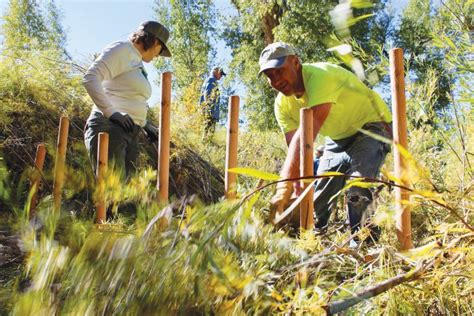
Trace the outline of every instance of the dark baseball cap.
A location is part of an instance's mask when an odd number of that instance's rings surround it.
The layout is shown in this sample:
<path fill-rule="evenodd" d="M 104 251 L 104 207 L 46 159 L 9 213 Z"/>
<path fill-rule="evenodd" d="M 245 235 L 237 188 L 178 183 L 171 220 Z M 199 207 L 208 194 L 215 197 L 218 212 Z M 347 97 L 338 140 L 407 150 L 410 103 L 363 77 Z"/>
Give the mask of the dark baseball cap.
<path fill-rule="evenodd" d="M 295 51 L 292 47 L 285 43 L 281 42 L 276 42 L 271 44 L 270 44 L 263 49 L 260 56 L 259 61 L 260 71 L 259 69 L 259 74 L 265 70 L 275 68 L 279 68 L 285 63 L 286 57 L 292 55 L 296 55 Z"/>
<path fill-rule="evenodd" d="M 214 71 L 218 71 L 222 76 L 226 76 L 226 74 L 223 69 L 224 68 L 218 67 L 214 67 L 211 72 L 212 74 Z"/>
<path fill-rule="evenodd" d="M 167 28 L 161 24 L 155 21 L 145 21 L 140 25 L 139 30 L 143 30 L 152 34 L 159 40 L 160 40 L 163 46 L 161 51 L 160 56 L 167 57 L 172 57 L 171 53 L 166 45 L 167 42 L 169 38 L 169 32 Z"/>

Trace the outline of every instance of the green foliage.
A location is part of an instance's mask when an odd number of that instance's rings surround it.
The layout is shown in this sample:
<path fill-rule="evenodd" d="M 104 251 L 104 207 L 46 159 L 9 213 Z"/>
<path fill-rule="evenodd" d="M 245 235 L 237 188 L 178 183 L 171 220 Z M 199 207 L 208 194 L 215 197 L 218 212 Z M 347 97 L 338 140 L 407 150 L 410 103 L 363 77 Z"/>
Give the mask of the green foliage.
<path fill-rule="evenodd" d="M 386 73 L 379 65 L 382 59 L 382 44 L 388 41 L 392 30 L 389 26 L 393 18 L 386 11 L 387 1 L 354 1 L 340 4 L 338 10 L 334 10 L 334 1 L 232 1 L 240 14 L 231 18 L 225 16 L 222 21 L 225 26 L 221 36 L 232 50 L 233 59 L 231 64 L 232 72 L 236 74 L 246 87 L 248 92 L 245 101 L 245 112 L 251 126 L 259 130 L 276 128 L 276 123 L 273 112 L 273 101 L 276 95 L 271 89 L 263 76 L 258 76 L 258 59 L 261 51 L 268 43 L 276 41 L 283 41 L 293 45 L 304 62 L 332 61 L 338 63 L 345 62 L 350 69 L 354 57 L 360 57 L 369 71 L 369 83 L 375 86 Z M 327 48 L 345 44 L 353 45 L 353 53 L 350 58 L 328 51 Z"/>
<path fill-rule="evenodd" d="M 80 78 L 67 58 L 65 50 L 65 36 L 61 24 L 59 10 L 53 1 L 47 3 L 46 12 L 34 1 L 10 1 L 2 26 L 2 33 L 5 40 L 1 48 L 2 54 L 0 62 L 0 151 L 8 171 L 11 191 L 9 207 L 1 210 L 5 213 L 23 208 L 28 195 L 27 191 L 28 185 L 29 168 L 34 162 L 34 154 L 38 143 L 46 143 L 47 153 L 44 170 L 50 170 L 54 156 L 59 117 L 63 115 L 71 118 L 69 145 L 68 149 L 69 165 L 68 172 L 76 181 L 69 184 L 79 189 L 84 187 L 80 182 L 84 177 L 78 177 L 73 174 L 85 175 L 89 165 L 85 154 L 85 148 L 77 145 L 83 143 L 82 130 L 86 114 L 90 106 L 87 102 Z M 46 171 L 43 176 L 44 187 L 49 188 L 52 183 L 51 173 Z"/>
<path fill-rule="evenodd" d="M 389 245 L 381 246 L 374 254 L 364 247 L 356 252 L 346 246 L 348 233 L 336 232 L 326 236 L 303 233 L 299 239 L 293 239 L 265 224 L 256 203 L 260 196 L 256 195 L 246 203 L 226 202 L 205 206 L 198 203 L 182 204 L 174 217 L 170 207 L 158 210 L 152 198 L 153 187 L 138 187 L 136 182 L 126 189 L 142 201 L 142 205 L 153 218 L 138 217 L 133 225 L 125 226 L 117 220 L 94 228 L 89 222 L 64 218 L 54 225 L 58 231 L 55 235 L 36 232 L 26 225 L 23 230 L 23 240 L 29 254 L 26 266 L 26 275 L 31 281 L 31 286 L 23 291 L 14 291 L 12 313 L 18 315 L 42 312 L 73 313 L 101 312 L 114 313 L 147 313 L 159 311 L 164 314 L 176 313 L 257 314 L 279 313 L 291 310 L 302 313 L 321 314 L 328 302 L 345 298 L 348 294 L 414 268 L 422 262 L 436 258 L 437 265 L 421 280 L 406 286 L 402 285 L 370 301 L 365 301 L 349 312 L 363 312 L 376 315 L 386 308 L 391 312 L 419 313 L 430 307 L 443 312 L 467 313 L 470 307 L 469 273 L 453 273 L 459 269 L 472 266 L 472 232 L 458 224 L 443 224 L 432 227 L 432 236 L 420 241 L 423 246 L 404 253 L 397 252 Z M 50 216 L 50 208 L 41 208 L 40 213 L 43 218 Z M 366 232 L 362 230 L 358 237 L 362 238 Z M 57 242 L 54 236 L 61 236 Z"/>
<path fill-rule="evenodd" d="M 348 310 L 347 314 L 472 314 L 473 234 L 473 180 L 472 158 L 473 146 L 472 75 L 470 35 L 471 18 L 469 0 L 442 1 L 436 15 L 418 20 L 406 13 L 405 27 L 413 23 L 414 35 L 426 37 L 444 55 L 437 66 L 425 68 L 424 78 L 416 76 L 407 81 L 410 152 L 402 151 L 408 159 L 412 193 L 412 220 L 415 248 L 407 252 L 396 252 L 393 194 L 385 189 L 379 192 L 378 207 L 372 221 L 384 228 L 380 241 L 374 245 L 363 243 L 356 249 L 348 248 L 349 233 L 338 213 L 326 235 L 303 232 L 297 238 L 266 223 L 268 200 L 272 188 L 265 188 L 244 200 L 206 205 L 186 198 L 160 209 L 156 204 L 155 171 L 146 168 L 126 186 L 112 173 L 107 179 L 107 196 L 114 212 L 125 202 L 137 209 L 133 216 L 124 215 L 121 207 L 118 215 L 101 227 L 92 225 L 92 194 L 82 195 L 76 191 L 92 186 L 93 180 L 82 142 L 82 123 L 89 108 L 79 81 L 60 48 L 53 45 L 42 47 L 36 38 L 8 53 L 3 46 L 0 67 L 0 150 L 0 195 L 2 212 L 15 210 L 15 224 L 27 253 L 24 273 L 9 286 L 8 296 L 0 294 L 0 304 L 12 314 L 216 314 L 323 314 L 328 304 L 391 277 L 413 271 L 425 263 L 433 263 L 418 281 L 396 287 Z M 388 32 L 373 27 L 381 19 L 390 25 L 390 16 L 382 15 L 386 2 L 376 2 L 374 9 L 369 8 L 366 1 L 352 1 L 353 17 L 349 38 L 345 27 L 337 31 L 327 15 L 333 2 L 295 1 L 233 1 L 241 15 L 229 19 L 223 34 L 233 51 L 232 71 L 249 87 L 249 97 L 245 103 L 249 124 L 239 127 L 238 196 L 243 197 L 260 185 L 253 177 L 274 180 L 287 148 L 278 130 L 255 131 L 274 128 L 272 104 L 274 95 L 262 78 L 256 76 L 258 56 L 269 36 L 298 45 L 305 59 L 331 56 L 324 45 L 338 43 L 351 44 L 354 57 L 361 59 L 366 68 L 383 75 L 387 67 L 379 42 L 391 40 Z M 212 3 L 207 1 L 170 1 L 165 4 L 157 2 L 158 19 L 171 28 L 171 49 L 176 58 L 171 61 L 176 77 L 171 130 L 174 147 L 172 159 L 179 162 L 183 148 L 191 148 L 220 170 L 224 170 L 225 130 L 219 127 L 211 142 L 203 143 L 198 127 L 197 97 L 201 82 L 211 59 Z M 46 140 L 49 153 L 53 153 L 59 114 L 72 116 L 71 132 L 63 208 L 60 214 L 52 214 L 51 196 L 43 196 L 38 207 L 38 218 L 44 226 L 35 228 L 29 224 L 28 207 L 24 207 L 29 171 L 23 172 L 31 162 L 35 143 Z M 17 37 L 26 40 L 27 32 L 56 29 L 54 43 L 62 43 L 61 27 L 42 15 L 38 5 L 20 6 L 26 1 L 11 1 L 10 16 L 22 11 L 28 24 Z M 439 82 L 446 73 L 451 80 L 447 106 L 439 109 Z M 20 19 L 6 18 L 3 31 L 8 33 Z M 388 179 L 398 181 L 391 176 L 390 156 L 384 171 Z M 361 241 L 368 237 L 368 229 L 362 229 L 357 236 Z M 51 183 L 52 173 L 44 172 L 46 183 Z M 48 156 L 46 169 L 51 170 L 52 156 Z M 373 10 L 374 15 L 353 23 Z M 325 38 L 334 29 L 338 37 Z M 356 180 L 348 185 L 369 185 Z M 204 185 L 214 186 L 211 177 Z M 172 65 L 158 64 L 161 70 Z M 171 182 L 180 183 L 177 175 Z"/>
<path fill-rule="evenodd" d="M 325 39 L 334 31 L 334 27 L 331 22 L 331 18 L 328 13 L 332 9 L 334 5 L 332 1 L 321 1 L 317 2 L 307 1 L 287 1 L 287 10 L 282 17 L 281 22 L 274 30 L 275 37 L 275 41 L 279 40 L 285 42 L 292 44 L 298 51 L 298 53 L 304 62 L 314 62 L 326 60 L 331 54 L 326 51 L 326 46 Z"/>
<path fill-rule="evenodd" d="M 258 130 L 272 129 L 276 127 L 276 121 L 273 114 L 273 102 L 275 94 L 262 76 L 258 76 L 258 57 L 261 51 L 266 45 L 264 38 L 265 34 L 263 29 L 265 26 L 262 20 L 267 16 L 272 25 L 277 22 L 272 19 L 272 10 L 279 12 L 280 8 L 276 1 L 232 1 L 239 12 L 239 15 L 231 17 L 223 17 L 222 21 L 224 25 L 224 29 L 222 33 L 222 37 L 226 43 L 232 50 L 232 61 L 230 65 L 232 75 L 238 77 L 243 83 L 248 91 L 244 101 L 245 105 L 244 111 L 250 125 Z"/>
<path fill-rule="evenodd" d="M 278 175 L 262 171 L 256 170 L 257 169 L 246 168 L 236 167 L 238 168 L 233 168 L 229 169 L 229 172 L 237 173 L 238 174 L 251 176 L 260 179 L 264 180 L 275 181 L 279 180 L 280 177 Z"/>
<path fill-rule="evenodd" d="M 470 30 L 469 25 L 470 14 L 473 10 L 468 1 L 443 1 L 437 6 L 433 5 L 431 1 L 410 1 L 403 13 L 400 27 L 396 38 L 398 43 L 409 57 L 408 61 L 411 75 L 421 82 L 426 82 L 430 79 L 426 75 L 432 70 L 439 80 L 434 94 L 436 99 L 433 105 L 433 109 L 439 116 L 442 109 L 448 108 L 451 102 L 450 96 L 453 92 L 455 82 L 459 75 L 454 71 L 448 71 L 447 62 L 453 54 L 451 50 L 463 53 L 457 55 L 464 55 L 464 61 L 472 49 L 468 39 Z M 454 46 L 454 42 L 460 44 Z M 465 69 L 469 72 L 469 66 Z"/>
<path fill-rule="evenodd" d="M 202 78 L 207 72 L 210 59 L 215 53 L 211 47 L 210 36 L 214 31 L 213 23 L 214 15 L 214 8 L 212 2 L 208 0 L 204 1 L 193 1 L 171 0 L 169 1 L 156 1 L 156 6 L 155 11 L 157 16 L 157 20 L 162 22 L 169 29 L 171 36 L 169 44 L 173 57 L 168 60 L 158 59 L 156 65 L 159 70 L 168 69 L 171 64 L 176 80 L 176 85 L 178 89 L 184 88 L 192 83 L 197 78 Z"/>
<path fill-rule="evenodd" d="M 45 19 L 46 23 L 49 27 L 48 37 L 48 41 L 50 44 L 50 46 L 56 47 L 67 57 L 69 57 L 65 49 L 67 40 L 67 37 L 64 29 L 61 23 L 62 17 L 62 12 L 56 4 L 54 0 L 50 0 L 47 4 L 47 14 Z"/>
<path fill-rule="evenodd" d="M 212 61 L 215 56 L 215 51 L 211 45 L 211 35 L 215 32 L 214 23 L 215 10 L 211 0 L 199 1 L 170 0 L 172 1 L 155 1 L 155 9 L 157 20 L 167 26 L 171 34 L 169 44 L 173 57 L 169 59 L 157 59 L 155 65 L 160 71 L 173 70 L 173 86 L 176 93 L 175 113 L 184 118 L 185 124 L 182 128 L 198 130 L 204 125 L 199 106 L 199 94 L 204 78 L 212 67 Z"/>
<path fill-rule="evenodd" d="M 1 178 L 0 185 L 0 206 L 2 209 L 8 205 L 10 203 L 11 199 L 10 186 L 8 185 L 8 181 L 9 177 L 7 168 L 6 168 L 4 159 L 1 155 L 0 158 L 0 180 Z M 2 211 L 1 208 L 0 211 Z"/>
<path fill-rule="evenodd" d="M 35 0 L 12 0 L 9 4 L 9 10 L 3 17 L 5 22 L 2 33 L 5 39 L 5 46 L 11 49 L 15 50 L 28 48 L 29 45 L 34 44 L 46 43 L 48 30 L 42 17 L 40 8 L 38 4 Z"/>
<path fill-rule="evenodd" d="M 4 22 L 2 34 L 4 38 L 4 48 L 2 49 L 14 54 L 21 50 L 48 49 L 51 47 L 62 50 L 65 54 L 64 46 L 66 37 L 60 22 L 60 13 L 54 1 L 54 0 L 47 1 L 46 14 L 43 13 L 43 10 L 36 0 L 10 0 L 8 9 L 3 18 Z"/>
<path fill-rule="evenodd" d="M 13 111 L 19 112 L 24 110 L 33 112 L 43 106 L 51 111 L 75 114 L 82 113 L 82 107 L 85 103 L 82 88 L 80 84 L 80 78 L 71 76 L 74 71 L 71 65 L 65 58 L 65 37 L 61 25 L 59 12 L 53 1 L 49 3 L 47 14 L 44 15 L 35 1 L 16 1 L 12 0 L 4 17 L 5 21 L 2 26 L 2 33 L 5 39 L 2 49 L 0 72 L 1 83 L 0 106 L 2 110 L 2 123 L 8 122 L 9 114 Z"/>

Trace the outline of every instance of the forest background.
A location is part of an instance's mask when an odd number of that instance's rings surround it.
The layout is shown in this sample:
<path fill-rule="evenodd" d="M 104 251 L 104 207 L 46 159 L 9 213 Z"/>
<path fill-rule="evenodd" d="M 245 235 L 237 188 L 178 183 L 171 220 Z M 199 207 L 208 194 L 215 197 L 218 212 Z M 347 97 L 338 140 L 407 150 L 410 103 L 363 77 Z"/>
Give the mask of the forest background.
<path fill-rule="evenodd" d="M 68 35 L 62 24 L 60 5 L 53 1 L 9 0 L 2 17 L 2 39 L 0 61 L 0 213 L 7 226 L 21 235 L 26 258 L 9 270 L 0 298 L 5 312 L 61 311 L 147 312 L 159 308 L 165 311 L 214 313 L 321 312 L 330 310 L 331 303 L 368 286 L 424 266 L 417 282 L 399 287 L 353 308 L 352 313 L 472 313 L 473 171 L 471 162 L 473 153 L 472 60 L 473 2 L 468 0 L 408 1 L 404 7 L 395 6 L 389 1 L 352 1 L 232 0 L 230 4 L 236 14 L 226 15 L 210 0 L 184 0 L 155 1 L 151 17 L 169 26 L 172 36 L 169 44 L 174 58 L 155 61 L 156 72 L 173 71 L 172 134 L 172 180 L 175 200 L 196 193 L 204 204 L 182 206 L 166 225 L 150 233 L 146 225 L 161 212 L 154 204 L 152 179 L 155 174 L 153 157 L 145 154 L 141 157 L 143 171 L 130 186 L 111 182 L 110 200 L 138 204 L 137 216 L 119 216 L 110 222 L 110 233 L 104 233 L 92 227 L 94 180 L 82 140 L 82 129 L 90 109 L 90 101 L 81 84 L 82 75 L 94 57 L 77 60 L 67 50 Z M 417 189 L 413 202 L 413 234 L 416 250 L 408 254 L 398 253 L 393 220 L 393 200 L 388 189 L 382 191 L 375 220 L 385 231 L 376 247 L 360 248 L 361 255 L 378 248 L 370 261 L 356 255 L 343 245 L 348 236 L 345 230 L 335 230 L 328 236 L 305 235 L 296 240 L 266 224 L 264 207 L 272 188 L 258 192 L 248 201 L 235 205 L 217 201 L 222 192 L 222 172 L 224 167 L 225 137 L 223 128 L 217 132 L 212 143 L 202 143 L 198 101 L 200 88 L 211 67 L 220 59 L 216 43 L 225 44 L 228 75 L 223 84 L 223 121 L 228 95 L 244 91 L 242 131 L 239 140 L 239 166 L 276 173 L 286 152 L 273 115 L 274 93 L 262 77 L 257 76 L 259 54 L 266 45 L 277 40 L 293 44 L 304 62 L 330 61 L 351 69 L 369 86 L 379 91 L 390 105 L 388 53 L 392 47 L 403 47 L 405 56 L 412 186 Z M 52 170 L 58 121 L 63 114 L 72 119 L 68 151 L 68 172 L 63 209 L 59 217 L 49 212 L 52 172 L 45 172 L 39 213 L 43 226 L 37 231 L 28 223 L 28 182 L 36 144 L 45 141 L 49 153 L 44 170 Z M 240 175 L 238 191 L 242 197 L 256 186 L 253 179 Z M 152 108 L 149 119 L 156 122 L 157 108 Z M 391 169 L 389 158 L 384 173 Z M 159 79 L 153 89 L 159 90 Z"/>

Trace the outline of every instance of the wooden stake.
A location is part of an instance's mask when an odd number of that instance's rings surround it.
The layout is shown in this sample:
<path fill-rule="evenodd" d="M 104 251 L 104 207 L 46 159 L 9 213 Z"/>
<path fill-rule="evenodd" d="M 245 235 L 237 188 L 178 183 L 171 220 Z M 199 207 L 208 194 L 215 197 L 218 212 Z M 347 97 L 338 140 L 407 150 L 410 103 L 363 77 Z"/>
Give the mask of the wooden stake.
<path fill-rule="evenodd" d="M 106 210 L 105 187 L 105 180 L 107 172 L 108 166 L 108 157 L 109 137 L 109 133 L 99 132 L 98 147 L 98 155 L 96 172 L 97 186 L 96 221 L 97 224 L 101 224 L 105 223 L 106 219 Z"/>
<path fill-rule="evenodd" d="M 405 149 L 408 147 L 407 134 L 406 103 L 405 92 L 404 69 L 403 56 L 403 50 L 399 48 L 395 48 L 390 51 L 390 70 L 392 97 L 393 129 L 393 140 L 395 145 L 393 153 L 394 157 L 394 171 L 395 177 L 399 178 L 404 186 L 409 186 L 409 180 L 407 174 L 407 163 L 396 145 L 399 144 Z M 409 202 L 410 196 L 408 192 L 396 187 L 394 190 L 395 192 L 396 221 L 397 235 L 402 250 L 406 250 L 412 248 L 411 227 L 411 213 L 410 206 L 403 202 Z"/>
<path fill-rule="evenodd" d="M 30 209 L 30 218 L 34 213 L 35 209 L 37 205 L 37 196 L 41 182 L 41 177 L 45 159 L 46 149 L 44 144 L 38 144 L 37 148 L 35 160 L 35 168 L 31 177 L 30 184 L 31 190 L 32 190 L 31 194 Z"/>
<path fill-rule="evenodd" d="M 67 142 L 69 126 L 69 120 L 65 117 L 61 117 L 60 121 L 59 132 L 57 143 L 56 157 L 55 162 L 54 174 L 53 193 L 53 210 L 55 213 L 59 212 L 61 205 L 61 198 L 62 190 L 64 182 L 65 164 L 66 153 L 67 147 Z"/>
<path fill-rule="evenodd" d="M 158 177 L 157 188 L 158 192 L 157 197 L 159 204 L 163 204 L 168 203 L 169 193 L 169 162 L 170 140 L 170 118 L 171 96 L 171 92 L 172 72 L 166 72 L 162 74 L 161 87 L 161 106 L 159 122 L 160 122 L 159 129 L 158 159 Z"/>
<path fill-rule="evenodd" d="M 313 145 L 314 141 L 313 132 L 313 118 L 312 109 L 308 108 L 304 108 L 300 110 L 301 133 L 302 132 L 300 140 L 300 174 L 302 177 L 314 175 L 313 154 Z M 300 229 L 310 230 L 314 228 L 314 209 L 313 198 L 314 192 L 312 189 L 304 198 L 301 202 L 300 207 Z M 309 184 L 301 180 L 302 192 Z"/>
<path fill-rule="evenodd" d="M 228 122 L 227 129 L 227 144 L 226 151 L 225 174 L 225 199 L 234 199 L 236 196 L 236 185 L 237 175 L 228 171 L 229 169 L 237 167 L 237 158 L 238 136 L 239 107 L 240 97 L 235 95 L 230 97 L 229 104 Z"/>

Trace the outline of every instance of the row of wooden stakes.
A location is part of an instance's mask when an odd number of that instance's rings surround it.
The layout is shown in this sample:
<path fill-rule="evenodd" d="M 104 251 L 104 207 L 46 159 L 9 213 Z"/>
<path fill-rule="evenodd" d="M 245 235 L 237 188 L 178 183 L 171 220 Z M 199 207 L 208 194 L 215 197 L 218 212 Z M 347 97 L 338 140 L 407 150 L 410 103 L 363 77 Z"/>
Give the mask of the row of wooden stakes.
<path fill-rule="evenodd" d="M 167 203 L 169 196 L 169 167 L 171 90 L 172 72 L 166 72 L 162 74 L 161 89 L 161 105 L 159 121 L 157 192 L 158 203 Z M 396 48 L 390 51 L 390 70 L 392 91 L 393 137 L 394 142 L 407 149 L 407 133 L 403 54 L 402 49 Z M 227 139 L 225 169 L 225 197 L 233 200 L 236 196 L 236 185 L 237 175 L 228 170 L 237 167 L 239 106 L 240 100 L 238 96 L 231 96 L 229 102 L 229 113 L 227 125 Z M 59 212 L 61 204 L 61 197 L 64 181 L 64 177 L 69 121 L 66 117 L 62 117 L 60 122 L 54 171 L 53 196 L 53 212 Z M 105 187 L 105 176 L 107 172 L 108 156 L 108 133 L 100 133 L 99 137 L 96 175 L 98 190 L 98 199 L 96 203 L 96 223 L 104 223 L 106 214 Z M 300 118 L 302 135 L 300 144 L 301 154 L 300 175 L 304 177 L 313 175 L 313 123 L 310 109 L 301 109 Z M 401 201 L 409 199 L 409 195 L 396 186 L 395 190 L 397 234 L 402 249 L 408 249 L 412 247 L 411 236 L 411 216 L 408 204 Z M 44 144 L 40 144 L 37 148 L 35 163 L 35 170 L 31 179 L 31 199 L 30 210 L 33 211 L 37 203 L 37 194 L 46 152 Z M 300 203 L 300 227 L 306 229 L 312 229 L 314 225 L 313 215 L 314 209 L 313 202 L 313 193 L 311 189 Z M 403 185 L 408 186 L 408 181 L 403 177 L 406 164 L 397 147 L 394 146 L 395 177 L 402 179 Z M 309 184 L 303 182 L 303 191 Z"/>
<path fill-rule="evenodd" d="M 169 196 L 169 172 L 170 128 L 171 88 L 172 72 L 166 72 L 162 74 L 161 89 L 161 102 L 159 124 L 158 158 L 157 195 L 158 203 L 167 203 Z M 235 185 L 237 177 L 235 173 L 226 172 L 230 169 L 237 167 L 237 150 L 239 106 L 240 100 L 238 96 L 230 96 L 230 103 L 226 157 L 225 190 L 225 197 L 229 199 L 235 198 Z M 61 198 L 64 181 L 64 177 L 69 126 L 69 118 L 62 116 L 60 121 L 56 152 L 56 158 L 54 168 L 53 199 L 53 212 L 59 211 L 61 204 Z M 98 199 L 96 203 L 96 223 L 104 223 L 106 215 L 105 186 L 105 177 L 107 173 L 109 137 L 108 133 L 99 133 L 96 175 L 98 194 Z M 35 169 L 30 179 L 31 194 L 30 207 L 30 213 L 33 213 L 38 201 L 38 189 L 40 185 L 46 152 L 45 144 L 38 144 L 35 160 Z"/>

